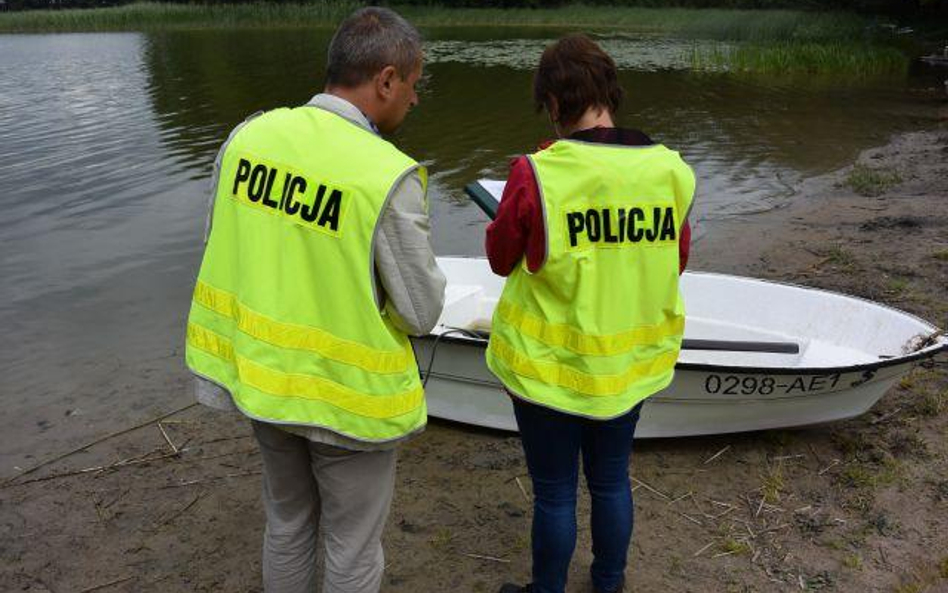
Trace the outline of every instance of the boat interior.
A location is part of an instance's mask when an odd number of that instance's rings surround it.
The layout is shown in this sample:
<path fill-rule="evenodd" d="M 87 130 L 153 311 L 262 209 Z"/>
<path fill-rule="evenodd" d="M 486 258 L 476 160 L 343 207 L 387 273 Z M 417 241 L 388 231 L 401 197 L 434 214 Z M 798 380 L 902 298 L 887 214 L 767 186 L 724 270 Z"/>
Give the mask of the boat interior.
<path fill-rule="evenodd" d="M 684 363 L 767 368 L 834 368 L 871 363 L 905 356 L 916 350 L 920 341 L 938 329 L 909 314 L 865 300 L 816 289 L 713 273 L 685 272 L 681 286 L 687 310 L 685 339 L 721 342 L 760 342 L 798 345 L 797 353 L 753 352 L 734 350 L 683 349 L 679 360 Z M 451 333 L 452 337 L 480 342 L 489 334 L 492 315 L 503 286 L 503 279 L 492 273 L 486 260 L 481 258 L 438 258 L 448 280 L 443 314 L 433 334 Z"/>

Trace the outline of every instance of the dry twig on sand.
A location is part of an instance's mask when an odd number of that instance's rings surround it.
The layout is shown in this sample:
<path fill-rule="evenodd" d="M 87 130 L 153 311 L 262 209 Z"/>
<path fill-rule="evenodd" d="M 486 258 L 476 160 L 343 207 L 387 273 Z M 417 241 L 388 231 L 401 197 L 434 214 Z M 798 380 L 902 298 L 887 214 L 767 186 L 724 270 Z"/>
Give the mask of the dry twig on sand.
<path fill-rule="evenodd" d="M 666 494 L 654 488 L 643 481 L 638 479 L 634 477 L 631 477 L 632 481 L 633 481 L 647 490 L 655 494 L 668 502 L 671 498 Z"/>
<path fill-rule="evenodd" d="M 713 541 L 711 542 L 710 542 L 700 549 L 693 554 L 693 557 L 697 557 L 699 556 L 704 552 L 713 546 L 715 542 Z"/>
<path fill-rule="evenodd" d="M 179 449 L 173 442 L 168 435 L 163 426 L 161 421 L 157 421 L 156 424 L 162 436 L 169 446 L 175 455 L 179 453 Z"/>
<path fill-rule="evenodd" d="M 153 528 L 156 531 L 163 526 L 169 523 L 183 514 L 187 511 L 208 494 L 203 492 L 197 495 L 186 505 L 177 511 L 156 523 Z"/>
<path fill-rule="evenodd" d="M 678 511 L 678 514 L 682 516 L 682 517 L 695 524 L 703 527 L 703 523 L 697 519 L 685 513 Z"/>
<path fill-rule="evenodd" d="M 729 450 L 731 446 L 727 445 L 716 453 L 704 461 L 702 465 L 706 465 L 719 457 Z"/>
<path fill-rule="evenodd" d="M 97 591 L 133 580 L 136 577 L 132 576 L 127 576 L 104 583 L 92 586 L 82 590 L 77 593 L 89 593 L 95 591 Z"/>
<path fill-rule="evenodd" d="M 840 459 L 834 459 L 829 465 L 820 470 L 819 469 L 818 475 L 822 476 L 823 475 L 831 469 L 840 463 Z"/>
<path fill-rule="evenodd" d="M 518 477 L 514 478 L 516 484 L 518 488 L 521 492 L 526 502 L 530 503 L 530 498 L 527 493 L 522 483 Z"/>
<path fill-rule="evenodd" d="M 152 419 L 118 431 L 103 436 L 81 446 L 38 463 L 4 480 L 0 485 L 0 487 L 6 487 L 15 481 L 19 478 L 32 473 L 46 466 L 89 448 L 95 445 L 125 434 L 160 421 L 198 405 L 198 402 L 194 402 L 185 406 L 181 407 Z"/>
<path fill-rule="evenodd" d="M 510 564 L 510 560 L 490 556 L 471 553 L 464 553 L 463 555 L 467 557 L 482 560 L 506 564 Z"/>
<path fill-rule="evenodd" d="M 191 486 L 208 482 L 232 478 L 259 475 L 263 472 L 258 470 L 245 472 L 233 473 L 218 476 L 214 476 L 181 482 L 159 486 L 155 489 L 167 489 Z"/>
<path fill-rule="evenodd" d="M 22 485 L 79 475 L 102 472 L 123 467 L 138 465 L 175 457 L 189 449 L 179 449 L 178 453 L 169 453 L 153 456 L 157 450 L 150 451 L 148 453 L 117 461 L 111 464 L 95 466 L 43 476 L 19 482 L 11 485 Z"/>

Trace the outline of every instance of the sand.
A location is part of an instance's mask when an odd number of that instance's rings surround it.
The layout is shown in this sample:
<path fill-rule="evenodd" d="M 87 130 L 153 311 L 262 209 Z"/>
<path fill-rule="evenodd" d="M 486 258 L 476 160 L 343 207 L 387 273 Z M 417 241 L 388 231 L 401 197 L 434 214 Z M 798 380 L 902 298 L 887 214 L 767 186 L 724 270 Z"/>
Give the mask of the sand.
<path fill-rule="evenodd" d="M 915 370 L 868 414 L 854 420 L 800 430 L 638 442 L 631 465 L 636 487 L 636 525 L 627 578 L 632 591 L 889 591 L 901 593 L 948 590 L 948 369 L 943 358 L 939 365 Z M 0 487 L 0 591 L 259 591 L 262 511 L 259 501 L 260 461 L 246 420 L 194 406 L 167 418 L 117 436 Z M 887 145 L 862 153 L 859 164 L 898 173 L 899 183 L 867 189 L 874 197 L 859 196 L 846 183 L 851 167 L 801 183 L 790 207 L 722 223 L 722 230 L 694 245 L 693 268 L 785 280 L 867 297 L 920 315 L 945 328 L 948 321 L 948 130 L 938 129 L 895 136 Z M 386 567 L 383 592 L 495 591 L 504 580 L 526 581 L 529 573 L 530 484 L 517 436 L 432 421 L 426 433 L 401 449 L 395 500 L 385 535 Z M 570 591 L 589 591 L 588 495 L 581 488 L 579 540 L 572 567 Z M 188 381 L 174 377 L 164 388 L 180 400 Z"/>

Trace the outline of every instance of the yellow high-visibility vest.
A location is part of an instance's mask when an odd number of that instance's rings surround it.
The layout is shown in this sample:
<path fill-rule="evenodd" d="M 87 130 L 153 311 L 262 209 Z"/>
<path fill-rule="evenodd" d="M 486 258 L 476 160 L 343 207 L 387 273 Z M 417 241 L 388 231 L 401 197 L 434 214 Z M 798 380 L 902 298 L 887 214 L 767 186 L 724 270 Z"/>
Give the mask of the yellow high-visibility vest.
<path fill-rule="evenodd" d="M 399 179 L 417 169 L 425 183 L 424 169 L 385 140 L 334 114 L 312 106 L 270 111 L 248 122 L 232 137 L 222 159 L 210 234 L 195 288 L 187 329 L 186 359 L 191 371 L 228 389 L 239 409 L 248 416 L 272 423 L 324 427 L 354 439 L 377 442 L 396 439 L 422 428 L 426 422 L 426 408 L 417 365 L 408 339 L 377 306 L 374 281 L 373 236 L 388 195 Z"/>
<path fill-rule="evenodd" d="M 693 197 L 696 178 L 677 153 L 659 145 L 645 147 L 598 144 L 562 140 L 529 157 L 541 193 L 547 243 L 547 259 L 537 273 L 528 272 L 525 261 L 509 276 L 495 311 L 486 359 L 489 367 L 513 395 L 567 413 L 598 419 L 617 417 L 671 383 L 684 329 L 685 311 L 679 292 L 679 234 Z"/>

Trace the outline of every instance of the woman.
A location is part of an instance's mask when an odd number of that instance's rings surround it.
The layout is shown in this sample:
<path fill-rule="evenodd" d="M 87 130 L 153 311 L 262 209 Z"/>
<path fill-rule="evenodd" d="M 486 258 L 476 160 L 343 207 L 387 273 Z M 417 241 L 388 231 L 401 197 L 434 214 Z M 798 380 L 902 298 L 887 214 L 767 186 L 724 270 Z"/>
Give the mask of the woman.
<path fill-rule="evenodd" d="M 642 401 L 671 383 L 684 326 L 684 311 L 678 289 L 678 277 L 685 264 L 690 231 L 686 221 L 694 190 L 694 175 L 677 153 L 653 142 L 643 132 L 615 127 L 614 119 L 622 94 L 613 60 L 584 35 L 565 37 L 545 50 L 533 83 L 536 108 L 547 111 L 559 140 L 513 162 L 496 220 L 487 228 L 486 249 L 494 273 L 509 277 L 494 316 L 486 363 L 511 394 L 535 496 L 532 531 L 533 582 L 528 586 L 504 585 L 500 592 L 563 593 L 576 536 L 575 504 L 580 454 L 592 502 L 593 589 L 603 593 L 621 592 L 633 522 L 633 505 L 628 473 L 633 437 Z"/>

